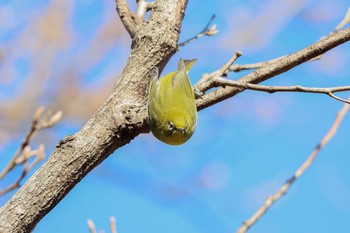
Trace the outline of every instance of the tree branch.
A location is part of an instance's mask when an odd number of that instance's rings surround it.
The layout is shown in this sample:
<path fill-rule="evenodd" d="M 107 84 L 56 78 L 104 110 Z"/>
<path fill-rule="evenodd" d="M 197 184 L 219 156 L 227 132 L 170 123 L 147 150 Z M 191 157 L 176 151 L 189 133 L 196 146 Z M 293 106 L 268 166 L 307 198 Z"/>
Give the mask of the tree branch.
<path fill-rule="evenodd" d="M 30 232 L 41 219 L 60 202 L 71 189 L 87 174 L 118 148 L 123 146 L 141 133 L 149 133 L 146 108 L 148 84 L 150 80 L 147 74 L 156 67 L 161 71 L 165 65 L 178 48 L 177 44 L 183 18 L 187 4 L 187 0 L 156 0 L 151 16 L 147 22 L 141 22 L 134 17 L 128 8 L 125 0 L 116 0 L 118 12 L 125 26 L 133 40 L 132 50 L 127 63 L 121 75 L 117 81 L 110 96 L 97 112 L 85 125 L 80 131 L 71 136 L 67 136 L 57 144 L 56 148 L 49 158 L 4 206 L 0 208 L 0 232 Z M 246 83 L 258 83 L 290 69 L 349 40 L 350 36 L 350 29 L 344 29 L 307 48 L 260 69 L 255 71 L 238 81 Z M 208 94 L 197 100 L 197 105 L 199 110 L 231 97 L 240 92 L 242 88 L 226 87 L 225 89 L 221 88 Z"/>
<path fill-rule="evenodd" d="M 40 144 L 39 148 L 37 150 L 31 151 L 30 150 L 26 153 L 24 152 L 22 157 L 18 157 L 19 161 L 16 161 L 16 165 L 24 163 L 24 167 L 20 176 L 10 185 L 4 189 L 0 191 L 0 196 L 1 196 L 19 187 L 20 187 L 20 183 L 31 170 L 41 161 L 45 158 L 45 148 L 43 144 Z M 30 163 L 28 162 L 29 158 L 35 156 L 35 160 Z M 28 156 L 25 155 L 28 154 Z"/>
<path fill-rule="evenodd" d="M 328 144 L 328 143 L 333 137 L 336 133 L 344 117 L 350 108 L 350 104 L 345 104 L 342 108 L 337 114 L 336 118 L 329 130 L 325 135 L 321 141 L 315 148 L 309 156 L 304 162 L 286 182 L 276 193 L 266 199 L 266 200 L 260 208 L 247 220 L 243 224 L 237 231 L 237 233 L 244 233 L 262 217 L 270 207 L 284 195 L 286 194 L 290 187 L 312 164 L 316 158 L 323 147 Z M 350 97 L 349 99 L 346 101 L 350 101 Z"/>
<path fill-rule="evenodd" d="M 246 83 L 242 83 L 238 81 L 230 80 L 220 77 L 215 77 L 207 84 L 214 87 L 221 86 L 225 87 L 226 86 L 237 87 L 243 90 L 252 90 L 270 93 L 281 92 L 298 92 L 309 93 L 326 94 L 335 99 L 346 103 L 350 104 L 348 100 L 343 99 L 334 95 L 334 93 L 339 92 L 348 91 L 350 90 L 350 86 L 329 87 L 325 88 L 308 87 L 304 87 L 299 85 L 295 86 L 269 86 L 261 85 Z"/>
<path fill-rule="evenodd" d="M 171 0 L 158 0 L 147 23 L 143 22 L 136 32 L 131 30 L 134 34 L 132 50 L 125 68 L 116 83 L 111 94 L 104 104 L 79 132 L 71 136 L 67 136 L 57 144 L 56 148 L 45 163 L 27 181 L 0 210 L 0 232 L 30 232 L 41 219 L 62 200 L 69 191 L 87 174 L 118 148 L 128 143 L 139 134 L 149 132 L 146 107 L 149 79 L 147 75 L 155 66 L 161 71 L 170 58 L 177 50 L 178 37 L 181 30 L 181 24 L 187 4 L 186 0 L 175 1 Z M 130 12 L 121 6 L 121 2 L 125 5 L 125 1 L 117 0 L 118 8 L 124 22 L 131 23 Z"/>
<path fill-rule="evenodd" d="M 286 56 L 282 56 L 268 61 L 263 62 L 259 62 L 251 64 L 235 64 L 230 67 L 230 71 L 237 72 L 239 72 L 243 70 L 248 70 L 261 68 L 274 62 L 285 57 Z M 341 21 L 334 29 L 335 30 L 328 35 L 330 35 L 337 31 L 341 30 L 346 24 L 350 23 L 350 7 L 349 7 L 344 17 Z M 318 56 L 313 58 L 312 59 L 308 61 L 310 62 L 313 61 L 318 60 L 322 57 Z M 325 36 L 320 39 L 321 40 L 325 38 Z"/>
<path fill-rule="evenodd" d="M 264 81 L 289 70 L 320 55 L 325 53 L 333 48 L 350 40 L 350 28 L 346 28 L 328 36 L 321 40 L 299 51 L 272 62 L 268 65 L 256 70 L 245 76 L 237 80 L 242 83 L 249 83 L 256 84 Z M 220 88 L 207 94 L 196 100 L 197 108 L 199 110 L 214 105 L 214 104 L 234 96 L 242 91 L 242 88 L 232 87 L 228 87 L 224 88 Z"/>
<path fill-rule="evenodd" d="M 37 164 L 44 159 L 45 155 L 45 148 L 43 144 L 40 144 L 38 149 L 32 150 L 29 144 L 38 132 L 44 129 L 49 128 L 55 125 L 60 119 L 62 115 L 61 110 L 52 115 L 52 113 L 48 112 L 43 116 L 44 111 L 44 107 L 39 107 L 34 114 L 32 122 L 29 130 L 22 142 L 21 145 L 9 162 L 1 172 L 0 175 L 0 180 L 3 179 L 16 167 L 23 165 L 22 173 L 20 175 L 13 183 L 5 188 L 0 189 L 0 196 L 1 196 L 19 187 L 20 187 L 20 183 L 30 171 L 34 169 Z M 34 157 L 34 160 L 30 159 Z"/>
<path fill-rule="evenodd" d="M 205 92 L 211 88 L 215 86 L 215 84 L 212 80 L 216 77 L 226 76 L 229 71 L 230 71 L 230 66 L 243 54 L 239 51 L 235 51 L 235 52 L 226 64 L 223 65 L 220 69 L 213 72 L 209 74 L 203 74 L 200 80 L 194 85 L 194 89 L 199 92 L 200 92 L 201 96 L 199 97 L 202 97 L 204 93 Z"/>
<path fill-rule="evenodd" d="M 56 112 L 53 116 L 47 114 L 45 119 L 41 119 L 45 109 L 44 107 L 39 107 L 34 114 L 32 122 L 29 130 L 22 142 L 20 147 L 12 157 L 12 158 L 5 168 L 1 171 L 0 176 L 0 180 L 4 178 L 4 176 L 8 174 L 11 170 L 19 164 L 19 160 L 22 156 L 21 160 L 26 161 L 26 153 L 24 153 L 30 142 L 40 130 L 41 130 L 52 127 L 59 121 L 62 116 L 62 112 L 60 111 Z"/>

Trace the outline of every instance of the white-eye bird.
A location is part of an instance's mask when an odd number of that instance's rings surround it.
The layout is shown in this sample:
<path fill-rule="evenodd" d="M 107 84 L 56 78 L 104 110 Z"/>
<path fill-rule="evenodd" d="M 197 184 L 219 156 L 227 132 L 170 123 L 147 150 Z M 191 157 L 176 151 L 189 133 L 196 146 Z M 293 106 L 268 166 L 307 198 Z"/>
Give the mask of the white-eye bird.
<path fill-rule="evenodd" d="M 195 103 L 194 93 L 188 76 L 188 72 L 196 60 L 184 60 L 180 59 L 178 63 L 178 70 L 170 73 L 160 78 L 157 76 L 153 77 L 150 83 L 148 95 L 148 105 L 149 125 L 154 136 L 163 142 L 172 145 L 179 145 L 185 143 L 192 135 L 195 129 L 197 118 L 197 111 Z"/>

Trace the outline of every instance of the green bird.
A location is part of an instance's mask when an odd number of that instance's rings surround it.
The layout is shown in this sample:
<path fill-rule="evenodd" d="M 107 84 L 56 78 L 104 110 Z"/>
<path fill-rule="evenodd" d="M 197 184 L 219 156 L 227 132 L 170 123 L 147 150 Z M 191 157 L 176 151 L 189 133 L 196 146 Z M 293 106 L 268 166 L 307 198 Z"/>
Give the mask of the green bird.
<path fill-rule="evenodd" d="M 194 93 L 188 76 L 188 72 L 196 60 L 184 60 L 180 59 L 178 63 L 178 70 L 170 73 L 161 78 L 157 75 L 153 77 L 150 83 L 148 95 L 148 105 L 149 125 L 154 136 L 162 142 L 172 145 L 179 145 L 184 143 L 191 137 L 194 132 L 197 120 L 197 109 L 196 109 Z"/>

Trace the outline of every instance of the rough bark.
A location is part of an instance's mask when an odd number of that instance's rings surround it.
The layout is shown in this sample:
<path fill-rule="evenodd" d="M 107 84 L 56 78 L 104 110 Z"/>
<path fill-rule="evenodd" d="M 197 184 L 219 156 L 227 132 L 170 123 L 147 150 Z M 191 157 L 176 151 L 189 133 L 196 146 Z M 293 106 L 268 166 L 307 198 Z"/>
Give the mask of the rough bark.
<path fill-rule="evenodd" d="M 71 136 L 66 137 L 58 143 L 57 147 L 46 162 L 0 210 L 0 232 L 30 232 L 35 226 L 84 176 L 118 148 L 128 143 L 139 134 L 150 132 L 147 122 L 146 99 L 147 90 L 150 77 L 146 75 L 155 67 L 162 69 L 177 49 L 177 43 L 186 6 L 188 0 L 157 0 L 148 22 L 134 21 L 133 16 L 127 16 L 129 9 L 118 9 L 121 17 L 130 17 L 123 20 L 132 39 L 132 50 L 126 66 L 107 101 L 79 132 Z M 350 27 L 328 37 L 324 40 L 265 67 L 257 70 L 238 80 L 244 82 L 258 83 L 288 70 L 300 64 L 320 55 L 346 41 L 350 40 Z M 225 87 L 211 92 L 197 100 L 197 108 L 200 110 L 223 100 L 229 98 L 242 91 L 242 89 L 233 87 Z M 124 4 L 125 0 L 115 0 Z"/>
<path fill-rule="evenodd" d="M 126 66 L 113 89 L 112 93 L 104 104 L 79 132 L 60 141 L 48 160 L 37 171 L 0 210 L 0 232 L 30 232 L 35 226 L 84 176 L 118 148 L 128 143 L 138 134 L 149 131 L 146 119 L 147 115 L 146 108 L 146 96 L 149 79 L 147 75 L 152 68 L 157 67 L 161 70 L 170 58 L 176 51 L 181 24 L 188 1 L 158 0 L 148 21 L 138 26 L 132 42 L 132 50 Z"/>

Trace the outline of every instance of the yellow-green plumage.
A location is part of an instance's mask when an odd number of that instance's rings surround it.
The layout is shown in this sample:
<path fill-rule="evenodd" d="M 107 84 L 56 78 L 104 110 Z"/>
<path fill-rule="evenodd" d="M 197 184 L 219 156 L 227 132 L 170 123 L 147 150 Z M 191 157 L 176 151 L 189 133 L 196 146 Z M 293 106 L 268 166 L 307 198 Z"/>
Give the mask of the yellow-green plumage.
<path fill-rule="evenodd" d="M 185 143 L 192 135 L 195 129 L 197 118 L 197 113 L 193 90 L 187 73 L 196 60 L 191 60 L 189 61 L 180 59 L 178 65 L 178 69 L 176 72 L 172 72 L 161 78 L 153 77 L 150 84 L 148 96 L 148 106 L 149 122 L 153 135 L 161 141 L 171 145 L 179 145 Z"/>

